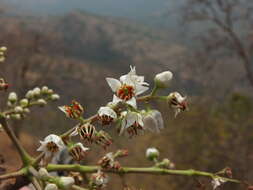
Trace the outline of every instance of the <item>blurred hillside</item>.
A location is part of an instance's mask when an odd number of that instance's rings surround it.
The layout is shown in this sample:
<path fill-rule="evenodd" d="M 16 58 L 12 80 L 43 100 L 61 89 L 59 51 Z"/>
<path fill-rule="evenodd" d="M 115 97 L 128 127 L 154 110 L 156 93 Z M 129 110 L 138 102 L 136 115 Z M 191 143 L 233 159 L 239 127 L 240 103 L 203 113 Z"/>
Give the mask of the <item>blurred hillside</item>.
<path fill-rule="evenodd" d="M 131 156 L 122 163 L 133 166 L 141 165 L 146 166 L 151 163 L 144 161 L 144 150 L 150 146 L 157 146 L 162 151 L 162 156 L 167 157 L 174 161 L 178 169 L 192 168 L 214 172 L 220 170 L 226 166 L 232 167 L 236 177 L 253 181 L 252 166 L 252 151 L 253 140 L 252 115 L 253 111 L 251 98 L 240 94 L 250 94 L 251 88 L 246 80 L 245 73 L 237 58 L 232 55 L 224 56 L 213 54 L 208 50 L 199 52 L 194 48 L 198 46 L 196 40 L 188 41 L 187 45 L 175 42 L 169 30 L 158 30 L 129 20 L 110 17 L 103 17 L 81 11 L 77 11 L 61 16 L 38 16 L 20 15 L 6 7 L 1 7 L 0 20 L 1 25 L 0 44 L 8 46 L 8 55 L 6 63 L 0 68 L 0 73 L 11 85 L 9 91 L 17 91 L 21 98 L 28 89 L 38 86 L 47 85 L 61 95 L 61 100 L 48 108 L 38 109 L 24 120 L 23 127 L 30 133 L 41 138 L 50 133 L 59 133 L 76 124 L 66 118 L 57 108 L 58 105 L 69 104 L 72 99 L 78 100 L 86 109 L 86 116 L 97 111 L 98 106 L 105 104 L 112 99 L 112 94 L 105 80 L 107 76 L 117 77 L 129 71 L 129 65 L 136 65 L 138 74 L 147 76 L 147 81 L 151 83 L 155 74 L 164 70 L 171 70 L 175 76 L 170 89 L 179 91 L 189 96 L 190 111 L 182 114 L 176 120 L 168 110 L 167 105 L 156 104 L 162 110 L 166 124 L 165 130 L 159 135 L 155 134 L 148 134 L 131 140 L 112 134 L 116 139 L 112 149 L 121 148 L 129 148 Z M 147 190 L 160 189 L 195 189 L 194 182 L 187 178 L 161 177 L 156 177 L 158 183 L 151 183 L 139 184 L 140 176 L 132 175 L 129 178 L 131 185 Z M 104 153 L 101 148 L 89 155 L 88 161 L 95 165 L 98 156 Z M 120 183 L 111 183 L 112 189 L 121 189 Z M 152 180 L 154 176 L 146 176 L 145 181 Z M 4 96 L 0 101 L 4 107 Z M 227 189 L 238 189 L 228 185 Z"/>

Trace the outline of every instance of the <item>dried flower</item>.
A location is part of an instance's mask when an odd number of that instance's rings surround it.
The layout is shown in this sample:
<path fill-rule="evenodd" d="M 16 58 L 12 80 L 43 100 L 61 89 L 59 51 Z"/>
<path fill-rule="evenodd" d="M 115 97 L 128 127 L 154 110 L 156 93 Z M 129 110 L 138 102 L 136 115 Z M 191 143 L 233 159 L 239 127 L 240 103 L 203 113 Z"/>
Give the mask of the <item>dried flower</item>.
<path fill-rule="evenodd" d="M 104 188 L 108 182 L 109 180 L 108 176 L 100 170 L 98 170 L 97 173 L 92 174 L 90 179 L 91 181 L 91 186 L 97 188 Z"/>
<path fill-rule="evenodd" d="M 102 146 L 104 148 L 106 148 L 112 144 L 112 139 L 110 135 L 104 131 L 102 130 L 101 130 L 97 133 L 96 134 L 96 139 L 95 143 Z"/>
<path fill-rule="evenodd" d="M 96 132 L 95 126 L 89 123 L 85 123 L 87 124 L 80 125 L 76 127 L 76 128 L 70 136 L 75 136 L 79 134 L 80 137 L 83 141 L 91 143 L 95 140 L 97 131 Z"/>
<path fill-rule="evenodd" d="M 0 78 L 0 90 L 7 90 L 9 88 L 9 84 L 4 81 L 4 79 Z"/>
<path fill-rule="evenodd" d="M 168 99 L 168 102 L 171 107 L 175 110 L 175 116 L 176 116 L 182 111 L 184 111 L 188 108 L 187 107 L 186 97 L 180 96 L 182 95 L 177 92 L 172 92 L 174 93 L 170 93 L 167 99 Z"/>
<path fill-rule="evenodd" d="M 86 155 L 88 150 L 90 149 L 86 147 L 84 147 L 82 143 L 78 143 L 76 144 L 69 149 L 69 152 L 72 157 L 75 161 L 80 161 L 84 159 Z"/>
<path fill-rule="evenodd" d="M 227 181 L 221 178 L 217 178 L 219 177 L 215 178 L 214 178 L 211 183 L 214 190 L 218 188 L 216 187 L 218 187 L 225 183 Z"/>
<path fill-rule="evenodd" d="M 76 119 L 80 117 L 81 117 L 81 116 L 84 111 L 83 106 L 82 108 L 81 104 L 74 100 L 73 100 L 71 105 L 70 106 L 64 105 L 66 106 L 60 106 L 59 109 L 65 113 L 67 117 Z"/>

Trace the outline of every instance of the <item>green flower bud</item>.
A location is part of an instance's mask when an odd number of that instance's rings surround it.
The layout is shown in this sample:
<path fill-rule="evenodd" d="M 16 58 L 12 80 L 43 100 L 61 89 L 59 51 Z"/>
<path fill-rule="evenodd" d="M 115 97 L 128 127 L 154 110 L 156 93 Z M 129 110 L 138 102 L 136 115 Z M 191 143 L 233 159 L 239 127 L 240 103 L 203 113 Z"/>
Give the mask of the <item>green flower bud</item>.
<path fill-rule="evenodd" d="M 32 99 L 34 96 L 34 92 L 31 90 L 30 90 L 26 93 L 25 97 L 29 99 Z"/>
<path fill-rule="evenodd" d="M 12 102 L 10 103 L 15 103 L 18 99 L 17 94 L 15 92 L 11 92 L 8 97 L 8 101 Z"/>
<path fill-rule="evenodd" d="M 155 83 L 158 88 L 167 88 L 169 86 L 170 82 L 173 77 L 173 76 L 172 72 L 168 71 L 166 71 L 161 73 L 160 73 L 156 75 L 154 79 Z"/>
<path fill-rule="evenodd" d="M 15 112 L 18 113 L 22 113 L 23 112 L 23 108 L 20 106 L 16 106 L 14 109 Z"/>
<path fill-rule="evenodd" d="M 28 99 L 23 99 L 21 100 L 20 101 L 20 105 L 24 107 L 28 106 L 29 102 Z"/>
<path fill-rule="evenodd" d="M 159 151 L 155 148 L 148 148 L 146 151 L 146 156 L 149 160 L 153 161 L 157 159 L 159 156 Z"/>
<path fill-rule="evenodd" d="M 45 106 L 47 103 L 44 99 L 40 99 L 36 102 L 41 106 Z"/>
<path fill-rule="evenodd" d="M 56 184 L 50 183 L 48 184 L 47 184 L 44 190 L 58 190 L 58 188 Z"/>
<path fill-rule="evenodd" d="M 43 86 L 41 90 L 42 95 L 43 94 L 47 94 L 49 89 L 47 86 Z"/>
<path fill-rule="evenodd" d="M 60 99 L 60 96 L 57 94 L 52 94 L 51 96 L 51 100 L 55 101 Z"/>

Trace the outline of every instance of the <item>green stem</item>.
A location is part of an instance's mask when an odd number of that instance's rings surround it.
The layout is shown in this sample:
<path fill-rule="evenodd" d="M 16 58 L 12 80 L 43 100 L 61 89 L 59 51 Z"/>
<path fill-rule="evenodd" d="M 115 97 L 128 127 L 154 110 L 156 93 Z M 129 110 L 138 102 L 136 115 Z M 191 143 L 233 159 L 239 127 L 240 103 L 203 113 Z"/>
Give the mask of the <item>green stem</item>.
<path fill-rule="evenodd" d="M 0 123 L 11 140 L 14 145 L 18 151 L 19 154 L 22 160 L 22 161 L 25 165 L 29 164 L 29 163 L 32 159 L 23 147 L 17 138 L 12 129 L 9 128 L 11 127 L 9 127 L 5 117 L 3 116 L 5 115 L 0 114 Z"/>
<path fill-rule="evenodd" d="M 9 173 L 2 175 L 0 175 L 0 182 L 2 180 L 11 179 L 9 178 L 14 178 L 25 175 L 26 173 L 24 169 L 20 170 L 16 172 Z"/>
<path fill-rule="evenodd" d="M 103 170 L 104 172 L 120 174 L 127 174 L 131 173 L 142 174 L 166 175 L 170 175 L 191 176 L 200 176 L 212 178 L 219 178 L 223 179 L 228 182 L 238 183 L 242 182 L 239 180 L 228 178 L 221 177 L 211 173 L 200 171 L 195 170 L 191 169 L 187 170 L 176 170 L 166 169 L 154 167 L 142 168 L 123 167 L 119 170 Z M 84 173 L 93 173 L 97 171 L 101 167 L 97 166 L 84 166 L 76 164 L 77 165 L 64 165 L 50 164 L 46 167 L 48 171 L 74 171 Z"/>

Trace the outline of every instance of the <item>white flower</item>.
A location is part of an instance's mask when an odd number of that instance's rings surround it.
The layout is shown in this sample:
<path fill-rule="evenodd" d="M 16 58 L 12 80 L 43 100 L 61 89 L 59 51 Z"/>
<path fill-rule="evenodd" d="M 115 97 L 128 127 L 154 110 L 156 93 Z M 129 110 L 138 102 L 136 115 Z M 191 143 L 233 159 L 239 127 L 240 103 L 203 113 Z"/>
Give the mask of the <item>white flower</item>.
<path fill-rule="evenodd" d="M 144 125 L 143 120 L 143 118 L 141 114 L 136 112 L 132 112 L 130 111 L 128 112 L 122 112 L 121 115 L 123 118 L 121 122 L 121 126 L 120 135 L 123 134 L 123 133 L 126 129 L 127 131 L 131 137 L 135 135 L 137 135 L 137 131 L 140 130 L 142 130 Z"/>
<path fill-rule="evenodd" d="M 107 106 L 103 107 L 100 107 L 99 111 L 98 109 L 98 114 L 99 118 L 102 122 L 103 125 L 106 125 L 111 123 L 111 122 L 117 118 L 117 115 L 115 111 L 109 107 Z"/>
<path fill-rule="evenodd" d="M 40 141 L 41 145 L 37 150 L 37 151 L 41 151 L 45 153 L 45 157 L 47 158 L 53 156 L 54 156 L 58 153 L 65 148 L 65 146 L 62 140 L 59 136 L 52 134 L 45 137 L 44 141 Z"/>
<path fill-rule="evenodd" d="M 159 151 L 155 148 L 148 148 L 146 151 L 146 158 L 150 159 L 151 160 L 157 159 L 159 156 Z"/>
<path fill-rule="evenodd" d="M 47 184 L 44 190 L 58 190 L 58 188 L 56 184 L 50 183 L 48 184 Z"/>
<path fill-rule="evenodd" d="M 183 97 L 180 93 L 176 92 L 172 92 L 174 93 L 170 93 L 168 97 L 168 102 L 170 105 L 175 111 L 175 116 L 177 116 L 181 111 L 185 111 L 187 108 L 187 106 L 186 97 Z"/>
<path fill-rule="evenodd" d="M 170 82 L 173 77 L 173 76 L 172 72 L 168 71 L 163 71 L 165 72 L 160 73 L 155 76 L 155 79 L 154 79 L 157 86 L 158 87 L 162 88 L 166 88 L 168 87 Z"/>
<path fill-rule="evenodd" d="M 143 93 L 148 90 L 147 83 L 144 82 L 144 77 L 138 76 L 135 73 L 135 68 L 134 71 L 131 71 L 126 75 L 121 76 L 119 80 L 112 78 L 106 78 L 108 84 L 111 88 L 112 90 L 115 94 L 113 97 L 113 103 L 124 102 L 134 107 L 135 108 L 137 107 L 136 103 L 136 99 L 135 97 Z"/>
<path fill-rule="evenodd" d="M 64 188 L 64 189 L 68 189 L 72 187 L 71 186 L 75 183 L 75 181 L 73 177 L 68 177 L 62 176 L 64 177 L 60 177 L 60 180 Z"/>
<path fill-rule="evenodd" d="M 144 129 L 146 130 L 150 130 L 148 131 L 159 133 L 161 129 L 165 128 L 164 127 L 164 123 L 163 121 L 162 114 L 157 110 L 151 110 L 145 113 L 144 114 L 143 120 L 144 124 Z"/>
<path fill-rule="evenodd" d="M 18 98 L 16 93 L 15 92 L 11 92 L 8 97 L 8 100 L 12 103 L 16 102 Z"/>
<path fill-rule="evenodd" d="M 211 183 L 214 190 L 221 185 L 226 182 L 224 179 L 218 178 L 214 178 Z"/>

